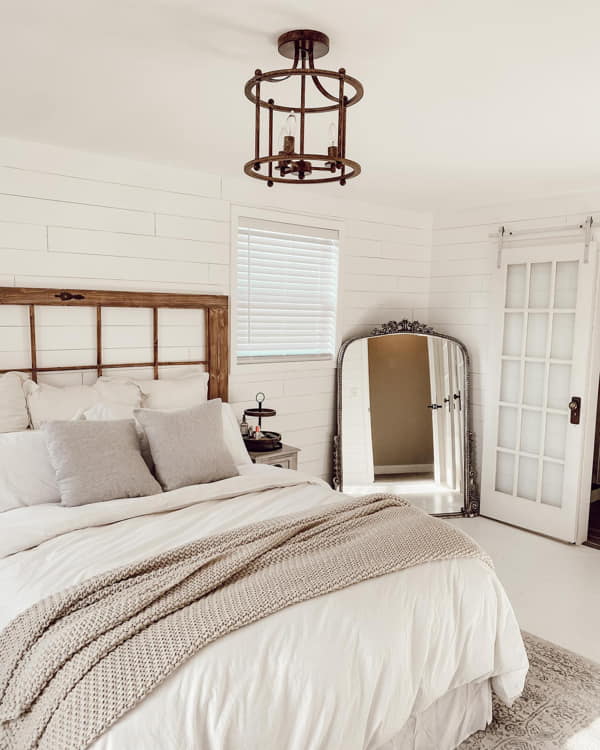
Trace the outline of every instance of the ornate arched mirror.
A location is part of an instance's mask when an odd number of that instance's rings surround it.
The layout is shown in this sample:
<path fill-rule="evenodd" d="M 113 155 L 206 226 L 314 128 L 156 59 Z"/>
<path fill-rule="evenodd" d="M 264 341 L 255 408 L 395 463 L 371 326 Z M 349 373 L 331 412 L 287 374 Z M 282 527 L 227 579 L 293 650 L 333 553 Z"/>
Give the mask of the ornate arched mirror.
<path fill-rule="evenodd" d="M 390 322 L 374 329 L 371 335 L 349 339 L 341 345 L 337 365 L 337 433 L 334 439 L 334 487 L 353 496 L 387 491 L 403 496 L 433 515 L 476 515 L 479 511 L 479 500 L 473 466 L 473 436 L 471 424 L 469 357 L 465 346 L 455 338 L 439 333 L 417 321 Z"/>

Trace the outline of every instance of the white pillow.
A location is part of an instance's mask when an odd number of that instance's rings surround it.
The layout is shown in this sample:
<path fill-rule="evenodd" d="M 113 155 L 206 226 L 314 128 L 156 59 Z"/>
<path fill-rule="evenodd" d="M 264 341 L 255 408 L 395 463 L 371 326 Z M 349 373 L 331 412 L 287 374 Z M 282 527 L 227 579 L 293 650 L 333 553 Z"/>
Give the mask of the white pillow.
<path fill-rule="evenodd" d="M 0 376 L 0 433 L 9 433 L 27 429 L 29 426 L 29 417 L 23 388 L 23 384 L 27 376 L 17 372 L 10 372 Z"/>
<path fill-rule="evenodd" d="M 240 432 L 239 426 L 232 407 L 227 403 L 222 403 L 223 431 L 223 437 L 236 466 L 253 464 L 247 451 Z M 121 405 L 99 403 L 82 413 L 84 419 L 97 421 L 129 419 L 134 418 L 133 408 Z M 149 448 L 145 434 L 141 428 L 140 439 L 143 457 L 148 461 L 149 457 Z"/>
<path fill-rule="evenodd" d="M 92 421 L 107 421 L 114 420 L 133 419 L 133 411 L 134 407 L 124 404 L 102 402 L 98 402 L 88 409 L 80 413 L 77 417 Z"/>
<path fill-rule="evenodd" d="M 58 387 L 45 384 L 37 384 L 30 380 L 25 383 L 24 388 L 32 426 L 38 430 L 44 423 L 54 421 L 67 421 L 77 417 L 80 412 L 85 411 L 100 401 L 128 406 L 133 409 L 141 405 L 141 393 L 138 387 L 132 381 L 108 382 L 98 382 L 92 386 L 78 386 Z"/>
<path fill-rule="evenodd" d="M 134 381 L 105 381 L 101 376 L 91 388 L 97 393 L 98 401 L 103 402 L 132 406 L 136 405 L 141 401 L 142 395 L 140 388 Z"/>
<path fill-rule="evenodd" d="M 47 503 L 60 502 L 60 494 L 54 470 L 51 463 L 44 434 L 39 432 L 30 430 L 0 435 L 0 513 L 20 507 Z"/>
<path fill-rule="evenodd" d="M 224 427 L 223 435 L 226 443 L 232 455 L 236 466 L 252 464 L 252 461 L 249 455 L 240 432 L 239 424 L 232 407 L 229 403 L 223 403 L 222 408 Z"/>
<path fill-rule="evenodd" d="M 142 408 L 166 410 L 191 407 L 207 402 L 207 391 L 209 374 L 205 373 L 194 374 L 167 379 L 128 381 L 135 383 L 143 393 Z M 97 382 L 113 383 L 124 382 L 122 378 L 111 376 L 102 376 Z"/>

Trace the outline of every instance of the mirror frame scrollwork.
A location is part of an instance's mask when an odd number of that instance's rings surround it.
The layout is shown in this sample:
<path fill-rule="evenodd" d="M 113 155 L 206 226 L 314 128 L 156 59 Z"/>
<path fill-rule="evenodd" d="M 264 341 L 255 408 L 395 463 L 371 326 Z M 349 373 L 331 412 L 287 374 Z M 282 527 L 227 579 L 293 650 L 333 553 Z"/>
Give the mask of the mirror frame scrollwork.
<path fill-rule="evenodd" d="M 338 353 L 336 368 L 336 433 L 333 439 L 333 485 L 336 490 L 341 490 L 343 479 L 341 434 L 342 424 L 342 366 L 345 353 L 349 345 L 361 339 L 392 334 L 413 334 L 431 336 L 452 342 L 459 347 L 464 358 L 465 371 L 465 391 L 463 403 L 465 431 L 464 442 L 464 503 L 460 513 L 438 514 L 445 516 L 461 515 L 471 517 L 479 515 L 480 504 L 478 484 L 474 465 L 475 451 L 475 438 L 472 426 L 472 413 L 470 400 L 471 384 L 470 359 L 465 345 L 459 340 L 451 336 L 436 331 L 431 327 L 416 320 L 404 319 L 400 321 L 390 321 L 374 328 L 371 333 L 350 338 L 343 342 Z"/>

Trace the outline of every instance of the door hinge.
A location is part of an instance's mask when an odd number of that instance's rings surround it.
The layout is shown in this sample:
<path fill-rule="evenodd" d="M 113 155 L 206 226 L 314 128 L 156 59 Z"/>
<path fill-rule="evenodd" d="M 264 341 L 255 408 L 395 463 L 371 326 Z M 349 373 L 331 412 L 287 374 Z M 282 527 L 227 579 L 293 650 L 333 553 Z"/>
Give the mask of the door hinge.
<path fill-rule="evenodd" d="M 502 254 L 504 239 L 505 231 L 505 227 L 502 225 L 498 227 L 497 234 L 497 241 L 498 245 L 497 252 L 497 268 L 500 269 L 502 264 Z"/>
<path fill-rule="evenodd" d="M 582 227 L 584 231 L 584 253 L 583 262 L 588 264 L 589 260 L 589 253 L 590 245 L 593 239 L 593 218 L 590 214 L 586 219 Z"/>

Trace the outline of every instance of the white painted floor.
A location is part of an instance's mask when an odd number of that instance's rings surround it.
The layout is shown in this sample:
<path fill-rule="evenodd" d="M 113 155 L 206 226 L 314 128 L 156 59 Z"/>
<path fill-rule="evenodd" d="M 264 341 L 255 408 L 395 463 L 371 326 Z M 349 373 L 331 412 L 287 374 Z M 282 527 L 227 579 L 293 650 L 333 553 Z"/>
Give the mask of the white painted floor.
<path fill-rule="evenodd" d="M 450 521 L 472 536 L 492 557 L 499 577 L 506 589 L 520 624 L 523 629 L 600 663 L 600 551 L 586 547 L 564 544 L 484 518 L 452 518 Z"/>
<path fill-rule="evenodd" d="M 432 474 L 398 474 L 394 475 L 377 475 L 373 484 L 365 485 L 344 485 L 344 493 L 355 496 L 367 495 L 378 492 L 394 494 L 407 498 L 413 504 L 430 514 L 459 513 L 463 505 L 463 498 L 462 493 L 449 490 L 445 487 L 435 482 Z"/>

